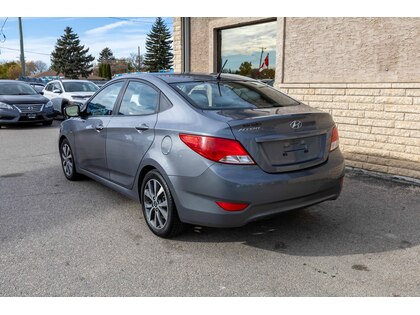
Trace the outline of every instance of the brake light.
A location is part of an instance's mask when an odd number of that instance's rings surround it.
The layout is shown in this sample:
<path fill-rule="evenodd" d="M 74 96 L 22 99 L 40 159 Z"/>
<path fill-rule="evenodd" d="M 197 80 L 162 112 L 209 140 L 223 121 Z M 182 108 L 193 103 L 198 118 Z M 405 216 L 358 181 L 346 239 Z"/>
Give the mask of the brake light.
<path fill-rule="evenodd" d="M 339 147 L 339 138 L 338 129 L 335 125 L 332 130 L 331 143 L 330 148 L 330 152 L 334 150 Z"/>
<path fill-rule="evenodd" d="M 196 135 L 180 134 L 180 139 L 191 149 L 202 156 L 210 160 L 217 162 L 229 164 L 255 164 L 254 162 L 247 152 L 239 142 L 235 140 L 220 138 Z"/>
<path fill-rule="evenodd" d="M 246 203 L 235 203 L 216 201 L 217 205 L 226 211 L 241 211 L 245 209 L 249 205 Z"/>

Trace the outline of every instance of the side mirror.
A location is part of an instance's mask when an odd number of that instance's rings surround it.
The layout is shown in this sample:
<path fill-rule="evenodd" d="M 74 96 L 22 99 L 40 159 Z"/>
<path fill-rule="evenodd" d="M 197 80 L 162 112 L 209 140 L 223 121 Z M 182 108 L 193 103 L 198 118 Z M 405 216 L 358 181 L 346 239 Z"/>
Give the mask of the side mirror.
<path fill-rule="evenodd" d="M 43 95 L 45 94 L 43 93 L 45 92 L 41 91 L 39 92 L 38 93 L 38 94 Z"/>
<path fill-rule="evenodd" d="M 53 93 L 57 94 L 61 94 L 62 92 L 62 90 L 60 89 L 55 89 L 54 88 Z"/>
<path fill-rule="evenodd" d="M 76 117 L 80 116 L 80 109 L 78 105 L 70 105 L 65 107 L 65 112 L 67 116 L 72 117 Z"/>

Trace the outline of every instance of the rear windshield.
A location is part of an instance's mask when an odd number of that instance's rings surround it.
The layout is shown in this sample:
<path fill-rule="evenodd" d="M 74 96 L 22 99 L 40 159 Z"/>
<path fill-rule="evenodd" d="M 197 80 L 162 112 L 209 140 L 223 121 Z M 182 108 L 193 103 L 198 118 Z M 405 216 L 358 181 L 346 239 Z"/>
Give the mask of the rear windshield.
<path fill-rule="evenodd" d="M 207 81 L 197 82 L 183 82 L 170 84 L 171 86 L 195 106 L 204 109 L 225 109 L 266 108 L 298 105 L 299 102 L 276 90 L 262 83 L 253 81 Z"/>
<path fill-rule="evenodd" d="M 38 93 L 28 84 L 24 83 L 11 83 L 7 82 L 9 83 L 0 83 L 0 95 L 33 95 Z"/>
<path fill-rule="evenodd" d="M 62 82 L 65 90 L 67 92 L 95 92 L 99 89 L 94 83 L 90 82 L 79 82 L 75 81 L 73 82 Z"/>

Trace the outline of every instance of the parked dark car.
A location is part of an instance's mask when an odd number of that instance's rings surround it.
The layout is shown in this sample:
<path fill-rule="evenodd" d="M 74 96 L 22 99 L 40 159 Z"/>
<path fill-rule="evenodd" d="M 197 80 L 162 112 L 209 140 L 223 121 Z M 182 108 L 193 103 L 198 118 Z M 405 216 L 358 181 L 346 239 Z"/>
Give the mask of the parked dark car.
<path fill-rule="evenodd" d="M 23 123 L 41 123 L 44 125 L 52 125 L 54 114 L 51 102 L 45 97 L 39 94 L 27 83 L 19 81 L 5 80 L 0 80 L 0 126 Z"/>
<path fill-rule="evenodd" d="M 64 174 L 68 180 L 76 180 L 81 173 L 141 202 L 145 219 L 152 232 L 161 237 L 170 237 L 180 233 L 186 223 L 216 227 L 236 227 L 260 218 L 338 198 L 341 191 L 344 173 L 344 160 L 339 148 L 338 132 L 330 114 L 311 108 L 267 85 L 255 80 L 236 75 L 145 74 L 124 76 L 112 80 L 86 102 L 80 110 L 78 106 L 66 106 L 66 112 L 71 118 L 60 125 L 59 148 Z"/>

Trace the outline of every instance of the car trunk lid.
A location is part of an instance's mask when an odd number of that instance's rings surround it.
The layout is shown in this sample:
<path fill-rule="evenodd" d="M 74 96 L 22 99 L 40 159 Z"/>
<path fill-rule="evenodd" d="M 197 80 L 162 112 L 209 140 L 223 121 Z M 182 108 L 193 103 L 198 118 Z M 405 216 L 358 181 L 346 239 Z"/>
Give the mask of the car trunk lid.
<path fill-rule="evenodd" d="M 317 165 L 325 162 L 328 157 L 331 131 L 334 124 L 331 116 L 327 113 L 317 110 L 305 105 L 281 107 L 266 109 L 254 109 L 226 110 L 215 112 L 211 115 L 221 115 L 230 126 L 235 137 L 245 148 L 259 166 L 266 172 L 274 173 L 299 170 Z"/>

